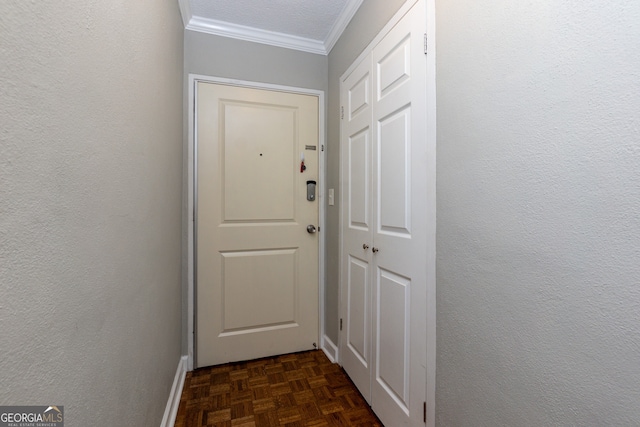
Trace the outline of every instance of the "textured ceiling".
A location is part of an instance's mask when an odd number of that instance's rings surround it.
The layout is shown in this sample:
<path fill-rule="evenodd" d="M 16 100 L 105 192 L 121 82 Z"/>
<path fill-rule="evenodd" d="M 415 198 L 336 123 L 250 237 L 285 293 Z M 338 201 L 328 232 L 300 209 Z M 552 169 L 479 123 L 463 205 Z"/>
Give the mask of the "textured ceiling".
<path fill-rule="evenodd" d="M 255 29 L 285 34 L 291 36 L 318 41 L 326 41 L 341 15 L 353 0 L 188 0 L 191 14 L 195 18 L 202 18 L 213 21 L 238 25 Z"/>

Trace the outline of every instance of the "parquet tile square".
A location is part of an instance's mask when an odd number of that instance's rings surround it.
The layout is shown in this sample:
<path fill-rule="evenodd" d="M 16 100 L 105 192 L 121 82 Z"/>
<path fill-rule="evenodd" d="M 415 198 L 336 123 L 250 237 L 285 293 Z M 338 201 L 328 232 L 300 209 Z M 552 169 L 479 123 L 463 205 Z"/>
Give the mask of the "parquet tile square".
<path fill-rule="evenodd" d="M 207 417 L 207 424 L 210 424 L 220 422 L 224 422 L 228 420 L 231 420 L 231 410 L 229 407 L 228 409 L 224 409 L 216 411 L 210 412 L 208 412 Z"/>
<path fill-rule="evenodd" d="M 235 419 L 231 421 L 231 425 L 234 427 L 254 427 L 256 426 L 254 418 L 254 416 L 249 416 L 247 417 Z"/>
<path fill-rule="evenodd" d="M 187 374 L 175 426 L 182 427 L 317 427 L 345 426 L 382 427 L 380 422 L 342 369 L 336 364 L 332 364 L 322 351 L 309 351 L 244 362 L 233 363 L 200 369 Z"/>
<path fill-rule="evenodd" d="M 258 400 L 262 399 L 269 398 L 272 396 L 271 388 L 267 381 L 267 383 L 265 384 L 259 384 L 254 386 L 250 385 L 254 400 Z"/>
<path fill-rule="evenodd" d="M 315 403 L 316 399 L 314 394 L 312 390 L 300 390 L 302 391 L 298 391 L 294 392 L 294 396 L 293 396 L 297 405 L 303 405 L 307 403 L 313 403 L 315 407 Z"/>
<path fill-rule="evenodd" d="M 278 417 L 281 424 L 286 424 L 291 423 L 295 421 L 301 421 L 302 417 L 297 407 L 286 407 L 278 410 Z"/>
<path fill-rule="evenodd" d="M 220 383 L 213 383 L 204 385 L 203 387 L 207 388 L 209 393 L 212 395 L 214 395 L 222 393 L 227 393 L 231 391 L 231 383 L 227 381 Z"/>
<path fill-rule="evenodd" d="M 291 393 L 291 387 L 289 383 L 287 382 L 279 382 L 281 383 L 271 384 L 271 387 L 270 385 L 272 396 L 277 396 Z"/>
<path fill-rule="evenodd" d="M 267 412 L 277 409 L 276 401 L 272 398 L 267 398 L 263 399 L 253 400 L 253 410 L 255 414 Z"/>

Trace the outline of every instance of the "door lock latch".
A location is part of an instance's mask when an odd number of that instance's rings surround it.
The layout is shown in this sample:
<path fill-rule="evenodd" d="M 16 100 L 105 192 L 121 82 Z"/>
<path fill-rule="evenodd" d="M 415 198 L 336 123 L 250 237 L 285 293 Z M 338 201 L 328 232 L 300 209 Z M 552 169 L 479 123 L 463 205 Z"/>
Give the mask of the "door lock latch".
<path fill-rule="evenodd" d="M 314 180 L 310 180 L 306 182 L 307 186 L 307 200 L 310 201 L 314 201 L 316 197 L 316 181 Z"/>

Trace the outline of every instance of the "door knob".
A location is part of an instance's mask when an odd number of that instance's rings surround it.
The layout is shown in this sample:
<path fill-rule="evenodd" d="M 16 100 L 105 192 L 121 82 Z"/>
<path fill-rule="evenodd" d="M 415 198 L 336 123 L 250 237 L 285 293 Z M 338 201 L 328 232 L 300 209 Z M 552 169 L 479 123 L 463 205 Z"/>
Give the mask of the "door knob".
<path fill-rule="evenodd" d="M 366 250 L 369 248 L 369 244 L 368 246 L 366 243 L 362 245 L 363 249 Z"/>
<path fill-rule="evenodd" d="M 316 227 L 313 225 L 308 225 L 307 228 L 307 232 L 311 234 L 315 233 L 316 231 Z"/>
<path fill-rule="evenodd" d="M 379 248 L 373 247 L 372 250 L 373 253 L 375 253 L 379 252 Z"/>

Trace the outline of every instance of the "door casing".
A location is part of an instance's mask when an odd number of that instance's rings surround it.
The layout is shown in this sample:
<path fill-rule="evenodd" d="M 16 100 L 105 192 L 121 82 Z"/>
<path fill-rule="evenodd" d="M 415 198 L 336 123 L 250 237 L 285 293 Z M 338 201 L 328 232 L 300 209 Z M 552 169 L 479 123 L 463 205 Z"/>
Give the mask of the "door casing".
<path fill-rule="evenodd" d="M 318 261 L 319 273 L 318 281 L 319 325 L 320 348 L 324 350 L 326 342 L 324 331 L 324 297 L 325 283 L 324 278 L 325 258 L 324 254 L 325 242 L 325 198 L 326 194 L 325 175 L 325 155 L 326 151 L 325 122 L 325 104 L 324 91 L 309 89 L 216 77 L 196 74 L 188 74 L 188 141 L 187 166 L 188 172 L 187 195 L 187 240 L 187 327 L 188 337 L 187 341 L 188 349 L 187 370 L 194 370 L 196 353 L 195 343 L 196 321 L 196 289 L 195 276 L 196 222 L 195 214 L 197 206 L 196 192 L 197 188 L 197 176 L 195 151 L 195 101 L 196 93 L 195 88 L 197 82 L 204 82 L 309 95 L 318 97 L 318 144 L 319 158 L 318 173 L 319 187 L 317 192 L 319 225 L 318 242 L 319 257 Z M 324 351 L 332 358 L 331 352 Z"/>

